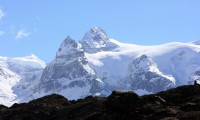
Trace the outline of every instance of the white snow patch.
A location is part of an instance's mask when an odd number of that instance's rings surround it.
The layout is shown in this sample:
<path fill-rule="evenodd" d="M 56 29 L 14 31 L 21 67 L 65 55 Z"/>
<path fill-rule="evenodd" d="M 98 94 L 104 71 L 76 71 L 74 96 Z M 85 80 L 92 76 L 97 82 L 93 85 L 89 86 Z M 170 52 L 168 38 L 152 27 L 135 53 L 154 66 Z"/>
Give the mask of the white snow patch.
<path fill-rule="evenodd" d="M 148 92 L 148 91 L 142 89 L 138 89 L 138 90 L 133 91 L 140 96 L 144 95 L 153 94 L 152 92 Z"/>

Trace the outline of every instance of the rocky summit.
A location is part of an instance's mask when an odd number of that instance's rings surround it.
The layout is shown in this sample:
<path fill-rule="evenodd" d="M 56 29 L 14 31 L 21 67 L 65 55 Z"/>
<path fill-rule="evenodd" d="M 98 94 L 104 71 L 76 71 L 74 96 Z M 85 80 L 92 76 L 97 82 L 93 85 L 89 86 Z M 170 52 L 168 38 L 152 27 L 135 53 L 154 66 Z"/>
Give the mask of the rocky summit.
<path fill-rule="evenodd" d="M 52 120 L 134 120 L 195 120 L 200 120 L 200 85 L 196 85 L 188 85 L 182 86 L 165 91 L 154 94 L 139 96 L 133 92 L 127 92 L 113 91 L 111 95 L 107 97 L 97 97 L 89 96 L 83 99 L 73 100 L 69 100 L 64 97 L 60 95 L 54 94 L 50 95 L 31 101 L 27 103 L 15 104 L 8 108 L 7 106 L 0 105 L 0 119 L 5 120 L 20 120 L 24 119 L 35 120 L 45 120 L 43 119 Z"/>

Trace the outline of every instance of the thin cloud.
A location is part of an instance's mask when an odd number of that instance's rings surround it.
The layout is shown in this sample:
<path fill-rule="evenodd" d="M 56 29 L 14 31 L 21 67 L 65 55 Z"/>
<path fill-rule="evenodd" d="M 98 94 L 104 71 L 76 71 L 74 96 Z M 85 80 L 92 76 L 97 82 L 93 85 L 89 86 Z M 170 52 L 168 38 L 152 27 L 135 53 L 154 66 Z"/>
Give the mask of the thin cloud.
<path fill-rule="evenodd" d="M 19 40 L 25 37 L 28 37 L 31 33 L 28 32 L 24 30 L 19 30 L 17 33 L 17 34 L 15 38 L 15 40 Z"/>
<path fill-rule="evenodd" d="M 0 20 L 5 16 L 5 12 L 4 14 L 3 10 L 0 9 Z"/>
<path fill-rule="evenodd" d="M 0 36 L 4 35 L 6 33 L 4 31 L 0 30 Z"/>

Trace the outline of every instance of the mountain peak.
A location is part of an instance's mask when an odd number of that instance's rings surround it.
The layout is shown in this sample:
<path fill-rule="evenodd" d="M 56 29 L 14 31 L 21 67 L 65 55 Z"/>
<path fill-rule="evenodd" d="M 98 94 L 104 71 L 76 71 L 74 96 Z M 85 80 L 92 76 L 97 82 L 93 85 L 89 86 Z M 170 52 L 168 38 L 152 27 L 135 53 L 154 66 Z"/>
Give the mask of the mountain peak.
<path fill-rule="evenodd" d="M 104 48 L 106 45 L 108 41 L 109 43 L 109 39 L 105 31 L 103 30 L 99 27 L 93 27 L 88 31 L 86 32 L 83 38 L 80 42 L 85 50 L 88 52 L 92 52 L 90 51 L 94 52 L 95 50 L 95 52 L 102 48 Z"/>
<path fill-rule="evenodd" d="M 72 39 L 70 36 L 69 34 L 65 40 L 69 40 Z"/>
<path fill-rule="evenodd" d="M 80 44 L 73 39 L 69 36 L 67 36 L 67 37 L 61 44 L 59 50 L 60 51 L 65 48 L 68 49 L 76 48 L 75 49 L 82 47 L 80 45 Z"/>
<path fill-rule="evenodd" d="M 67 37 L 61 44 L 58 50 L 56 57 L 61 57 L 71 54 L 75 53 L 79 51 L 82 51 L 82 47 L 81 44 L 80 44 L 69 36 L 67 36 Z"/>
<path fill-rule="evenodd" d="M 104 30 L 103 30 L 99 27 L 95 26 L 89 29 L 91 30 L 88 30 L 92 33 L 102 33 L 106 35 L 107 36 Z"/>
<path fill-rule="evenodd" d="M 66 39 L 62 42 L 60 47 L 73 46 L 71 47 L 77 48 L 78 47 L 78 43 L 68 35 Z"/>
<path fill-rule="evenodd" d="M 91 40 L 91 39 L 96 42 L 104 40 L 102 41 L 106 42 L 110 40 L 109 39 L 105 31 L 103 30 L 99 27 L 94 27 L 90 28 L 90 30 L 88 32 L 87 31 L 83 39 L 84 40 Z"/>

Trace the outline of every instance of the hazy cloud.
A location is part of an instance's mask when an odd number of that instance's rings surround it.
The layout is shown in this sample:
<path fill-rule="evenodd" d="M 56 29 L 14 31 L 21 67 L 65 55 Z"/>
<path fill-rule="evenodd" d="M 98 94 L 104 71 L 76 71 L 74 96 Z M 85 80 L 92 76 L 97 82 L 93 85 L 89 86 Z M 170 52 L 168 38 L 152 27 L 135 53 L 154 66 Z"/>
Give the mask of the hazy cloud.
<path fill-rule="evenodd" d="M 17 33 L 16 38 L 15 36 L 15 40 L 17 40 L 21 39 L 30 35 L 32 33 L 30 33 L 25 30 L 19 30 Z"/>
<path fill-rule="evenodd" d="M 0 30 L 0 36 L 4 35 L 6 33 L 4 31 Z"/>
<path fill-rule="evenodd" d="M 0 21 L 5 15 L 4 13 L 3 10 L 0 9 Z"/>

